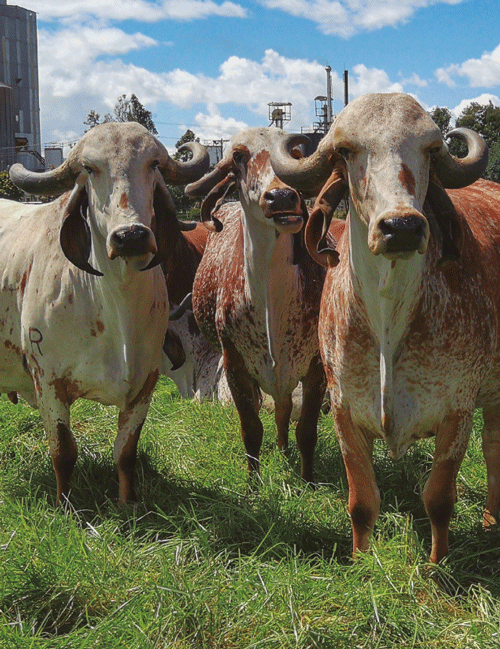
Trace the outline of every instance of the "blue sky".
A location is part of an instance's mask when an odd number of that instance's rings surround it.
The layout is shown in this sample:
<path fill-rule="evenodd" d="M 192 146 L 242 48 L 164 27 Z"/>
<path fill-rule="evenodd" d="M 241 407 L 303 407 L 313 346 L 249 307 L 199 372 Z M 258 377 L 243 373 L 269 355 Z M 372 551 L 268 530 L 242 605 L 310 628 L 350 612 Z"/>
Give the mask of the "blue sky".
<path fill-rule="evenodd" d="M 39 65 L 42 144 L 71 142 L 83 135 L 85 118 L 92 108 L 102 115 L 111 112 L 118 96 L 134 93 L 151 112 L 163 143 L 170 148 L 189 127 L 204 141 L 226 138 L 246 126 L 268 125 L 268 102 L 292 102 L 292 119 L 285 128 L 296 131 L 315 122 L 314 97 L 326 94 L 326 65 L 332 66 L 334 113 L 343 107 L 342 71 L 349 70 L 349 99 L 371 92 L 403 91 L 414 95 L 424 107 L 446 106 L 457 115 L 471 100 L 500 105 L 500 3 L 496 0 L 262 0 L 240 2 L 233 0 L 19 0 L 15 3 L 37 12 L 39 33 Z"/>

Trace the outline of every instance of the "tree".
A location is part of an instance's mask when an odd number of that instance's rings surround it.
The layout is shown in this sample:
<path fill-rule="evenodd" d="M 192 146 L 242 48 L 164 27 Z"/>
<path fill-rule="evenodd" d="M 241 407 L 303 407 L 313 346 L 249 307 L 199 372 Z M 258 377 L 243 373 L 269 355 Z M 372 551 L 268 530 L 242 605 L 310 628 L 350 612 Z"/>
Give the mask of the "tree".
<path fill-rule="evenodd" d="M 176 143 L 176 149 L 178 149 L 183 145 L 189 142 L 200 142 L 199 138 L 195 136 L 194 132 L 188 129 L 186 131 Z M 174 159 L 183 161 L 187 161 L 189 158 L 189 152 L 181 152 L 177 151 L 174 155 Z"/>
<path fill-rule="evenodd" d="M 436 107 L 429 112 L 430 116 L 440 129 L 444 137 L 450 129 L 450 123 L 452 119 L 452 113 L 448 108 L 444 107 Z"/>
<path fill-rule="evenodd" d="M 191 218 L 193 219 L 199 217 L 199 212 L 198 201 L 187 196 L 184 192 L 185 186 L 181 186 L 167 185 L 176 206 L 177 211 L 185 217 Z M 195 141 L 199 143 L 199 139 L 189 128 L 180 138 L 176 143 L 176 148 L 178 149 L 184 144 Z M 177 160 L 187 161 L 191 155 L 187 152 L 182 152 L 176 151 L 172 157 Z"/>
<path fill-rule="evenodd" d="M 102 122 L 99 114 L 93 110 L 89 112 L 86 119 L 83 123 L 91 128 L 99 124 L 110 122 L 127 122 L 131 121 L 139 123 L 152 133 L 158 136 L 158 132 L 153 121 L 151 112 L 144 107 L 135 94 L 131 95 L 130 100 L 125 94 L 118 97 L 114 110 L 114 117 L 108 113 L 104 116 Z"/>
<path fill-rule="evenodd" d="M 488 166 L 484 175 L 484 178 L 500 183 L 500 107 L 496 106 L 490 101 L 487 105 L 480 104 L 474 101 L 464 109 L 458 118 L 456 123 L 457 127 L 464 127 L 469 128 L 481 134 L 487 143 L 489 148 L 489 159 Z"/>
<path fill-rule="evenodd" d="M 456 127 L 465 127 L 475 131 L 482 135 L 489 147 L 489 162 L 483 177 L 500 183 L 500 107 L 494 106 L 491 101 L 485 105 L 473 102 L 466 107 L 456 120 Z M 452 115 L 448 108 L 435 107 L 429 114 L 445 136 L 451 128 Z M 460 140 L 454 138 L 447 141 L 450 152 L 453 156 L 462 157 L 467 154 L 466 147 Z"/>
<path fill-rule="evenodd" d="M 6 198 L 12 200 L 20 201 L 23 197 L 24 193 L 13 184 L 10 179 L 8 171 L 0 171 L 0 198 Z"/>
<path fill-rule="evenodd" d="M 158 135 L 158 132 L 153 121 L 151 112 L 144 107 L 138 99 L 135 94 L 131 94 L 130 105 L 129 121 L 135 121 L 143 125 L 148 130 L 155 135 Z"/>

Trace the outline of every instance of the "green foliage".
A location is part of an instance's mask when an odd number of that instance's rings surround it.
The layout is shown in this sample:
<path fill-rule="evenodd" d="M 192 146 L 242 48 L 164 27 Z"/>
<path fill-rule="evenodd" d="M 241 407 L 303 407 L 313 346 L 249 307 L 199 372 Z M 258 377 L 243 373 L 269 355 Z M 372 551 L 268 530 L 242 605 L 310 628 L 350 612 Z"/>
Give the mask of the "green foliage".
<path fill-rule="evenodd" d="M 8 171 L 0 171 L 0 198 L 6 198 L 12 200 L 19 201 L 24 197 L 24 193 L 13 184 L 10 179 Z"/>
<path fill-rule="evenodd" d="M 198 219 L 200 212 L 199 202 L 197 199 L 193 199 L 187 196 L 184 191 L 186 185 L 166 185 L 171 195 L 175 205 L 178 217 L 185 219 L 189 219 L 194 220 Z"/>
<path fill-rule="evenodd" d="M 466 107 L 457 120 L 457 126 L 469 128 L 481 134 L 489 146 L 489 162 L 484 178 L 500 183 L 500 107 L 493 105 L 491 101 L 486 106 L 475 102 Z"/>
<path fill-rule="evenodd" d="M 500 183 L 500 107 L 494 106 L 491 101 L 485 105 L 473 102 L 464 109 L 456 121 L 456 127 L 465 127 L 480 133 L 487 143 L 489 148 L 489 161 L 484 178 Z M 429 114 L 439 127 L 445 136 L 451 128 L 450 124 L 452 115 L 447 108 L 436 107 Z M 450 139 L 449 144 L 449 149 L 453 156 L 462 157 L 467 154 L 465 145 L 456 139 Z"/>
<path fill-rule="evenodd" d="M 102 123 L 106 123 L 111 121 L 122 122 L 134 121 L 139 123 L 155 135 L 158 135 L 158 132 L 153 121 L 151 112 L 145 108 L 134 93 L 129 99 L 125 94 L 118 97 L 114 110 L 114 117 L 107 113 L 101 121 L 100 114 L 93 110 L 89 111 L 86 119 L 83 123 L 91 128 Z"/>
<path fill-rule="evenodd" d="M 175 186 L 169 185 L 168 188 L 171 194 L 179 216 L 186 219 L 195 220 L 199 218 L 200 213 L 199 200 L 188 197 L 184 192 L 185 186 Z M 179 139 L 176 143 L 176 149 L 189 142 L 199 142 L 199 138 L 189 128 Z M 173 159 L 185 162 L 191 155 L 187 152 L 183 152 L 177 151 L 173 155 Z"/>
<path fill-rule="evenodd" d="M 449 109 L 445 107 L 436 107 L 431 111 L 429 112 L 430 116 L 440 129 L 444 136 L 450 129 L 450 123 L 452 119 L 452 115 Z"/>
<path fill-rule="evenodd" d="M 194 132 L 188 129 L 186 131 L 176 143 L 176 149 L 178 149 L 183 145 L 189 142 L 200 142 L 199 138 L 195 136 Z M 182 152 L 178 151 L 173 155 L 174 159 L 178 160 L 185 161 L 189 158 L 189 154 L 186 152 Z"/>
<path fill-rule="evenodd" d="M 69 514 L 54 508 L 55 480 L 38 414 L 22 402 L 14 407 L 3 395 L 0 406 L 0 649 L 28 647 L 39 649 L 276 649 L 496 649 L 500 635 L 500 551 L 498 531 L 484 535 L 479 526 L 485 495 L 485 472 L 482 458 L 479 416 L 457 483 L 459 497 L 451 531 L 451 553 L 443 565 L 430 569 L 426 562 L 431 536 L 420 495 L 432 460 L 432 440 L 419 441 L 397 464 L 389 459 L 384 443 L 376 443 L 375 468 L 383 504 L 370 551 L 354 562 L 350 561 L 351 531 L 346 509 L 347 483 L 331 417 L 321 417 L 316 458 L 317 490 L 305 489 L 299 477 L 298 454 L 293 444 L 287 457 L 277 451 L 273 413 L 263 412 L 262 483 L 249 489 L 238 419 L 234 408 L 182 400 L 171 380 L 160 380 L 141 438 L 137 468 L 139 501 L 133 506 L 117 507 L 116 472 L 111 458 L 117 411 L 80 400 L 73 407 L 73 428 L 80 447 L 71 497 L 76 512 Z"/>
<path fill-rule="evenodd" d="M 500 143 L 500 107 L 494 106 L 491 101 L 486 105 L 482 105 L 476 102 L 473 102 L 465 108 L 458 118 L 456 125 L 472 129 L 481 134 L 486 141 L 489 147 L 493 147 L 496 144 Z"/>

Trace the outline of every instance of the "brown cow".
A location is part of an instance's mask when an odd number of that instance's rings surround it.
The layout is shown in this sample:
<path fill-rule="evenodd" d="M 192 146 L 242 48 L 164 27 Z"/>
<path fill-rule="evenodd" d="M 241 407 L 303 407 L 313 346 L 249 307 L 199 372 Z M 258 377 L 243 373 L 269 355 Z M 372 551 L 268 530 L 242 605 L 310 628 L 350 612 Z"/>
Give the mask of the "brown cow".
<path fill-rule="evenodd" d="M 317 421 L 325 390 L 325 378 L 319 354 L 317 331 L 320 298 L 325 272 L 305 253 L 302 230 L 307 217 L 307 209 L 299 193 L 279 180 L 273 171 L 270 161 L 271 151 L 286 134 L 271 128 L 250 128 L 233 137 L 223 159 L 210 174 L 186 188 L 188 195 L 207 195 L 202 207 L 202 216 L 216 232 L 211 234 L 192 289 L 194 313 L 202 331 L 215 348 L 222 351 L 228 383 L 239 414 L 249 469 L 258 472 L 263 429 L 259 416 L 260 400 L 259 387 L 274 398 L 279 449 L 286 450 L 293 391 L 300 379 L 303 387 L 302 412 L 296 428 L 296 437 L 301 456 L 302 476 L 308 483 L 313 481 L 313 455 L 317 434 Z M 218 209 L 221 198 L 234 188 L 239 191 L 239 202 L 225 204 Z"/>
<path fill-rule="evenodd" d="M 384 438 L 394 459 L 400 458 L 414 440 L 435 435 L 435 456 L 423 497 L 432 528 L 431 562 L 438 562 L 448 551 L 449 524 L 456 498 L 455 481 L 469 439 L 475 407 L 484 407 L 483 445 L 489 479 L 484 526 L 497 522 L 500 496 L 500 185 L 479 179 L 487 164 L 487 147 L 477 134 L 461 128 L 449 135 L 465 140 L 470 153 L 463 160 L 450 156 L 439 129 L 415 100 L 405 94 L 375 94 L 356 99 L 340 113 L 320 148 L 334 157 L 334 170 L 317 201 L 305 236 L 312 256 L 328 267 L 319 322 L 320 345 L 331 396 L 332 409 L 348 476 L 354 552 L 368 549 L 369 538 L 379 511 L 380 498 L 372 466 L 373 440 Z M 347 191 L 350 199 L 348 226 L 335 251 L 318 245 L 332 209 Z M 289 183 L 300 163 L 290 158 L 288 168 L 279 170 Z"/>

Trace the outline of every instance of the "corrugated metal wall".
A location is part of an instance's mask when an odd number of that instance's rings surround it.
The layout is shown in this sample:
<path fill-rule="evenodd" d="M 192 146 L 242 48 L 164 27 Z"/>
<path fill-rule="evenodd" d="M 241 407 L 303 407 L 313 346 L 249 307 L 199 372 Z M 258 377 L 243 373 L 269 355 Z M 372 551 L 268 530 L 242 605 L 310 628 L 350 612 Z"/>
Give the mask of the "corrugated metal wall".
<path fill-rule="evenodd" d="M 38 80 L 37 29 L 36 13 L 17 6 L 10 6 L 0 0 L 0 170 L 4 169 L 15 161 L 21 162 L 30 169 L 37 169 L 42 165 L 30 151 L 41 154 L 40 118 Z"/>

